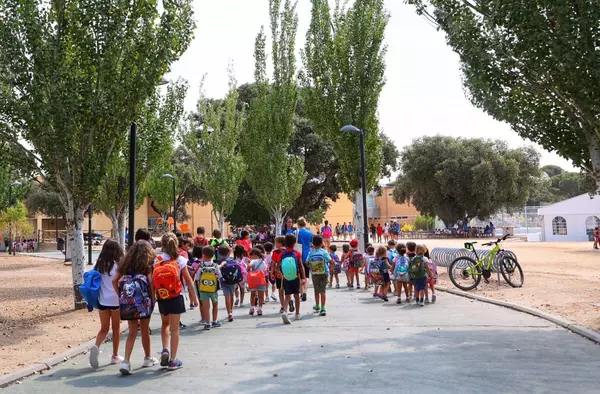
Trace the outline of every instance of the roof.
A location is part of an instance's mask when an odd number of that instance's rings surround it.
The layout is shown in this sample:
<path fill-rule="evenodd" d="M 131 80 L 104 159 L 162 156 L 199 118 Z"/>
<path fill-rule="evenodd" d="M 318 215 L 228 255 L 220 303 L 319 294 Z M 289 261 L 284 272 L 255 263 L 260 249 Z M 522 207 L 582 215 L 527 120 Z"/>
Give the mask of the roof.
<path fill-rule="evenodd" d="M 588 194 L 583 194 L 539 209 L 538 214 L 543 216 L 560 215 L 595 215 L 600 216 L 600 196 L 594 196 L 594 199 Z"/>

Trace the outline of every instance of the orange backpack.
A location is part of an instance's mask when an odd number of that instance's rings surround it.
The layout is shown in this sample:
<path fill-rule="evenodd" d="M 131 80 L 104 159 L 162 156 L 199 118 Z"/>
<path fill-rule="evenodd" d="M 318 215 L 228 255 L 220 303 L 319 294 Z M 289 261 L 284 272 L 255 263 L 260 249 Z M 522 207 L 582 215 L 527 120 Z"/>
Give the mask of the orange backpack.
<path fill-rule="evenodd" d="M 178 263 L 174 260 L 164 261 L 160 256 L 157 258 L 158 264 L 155 265 L 153 275 L 153 284 L 159 300 L 166 300 L 176 298 L 181 294 L 183 286 L 181 281 Z"/>

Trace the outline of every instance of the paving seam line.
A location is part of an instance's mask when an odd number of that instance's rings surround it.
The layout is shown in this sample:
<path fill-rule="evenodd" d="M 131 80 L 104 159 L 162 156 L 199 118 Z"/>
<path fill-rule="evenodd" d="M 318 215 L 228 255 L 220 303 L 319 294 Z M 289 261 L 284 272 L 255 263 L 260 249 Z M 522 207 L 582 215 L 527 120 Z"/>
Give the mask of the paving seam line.
<path fill-rule="evenodd" d="M 522 312 L 544 319 L 562 327 L 587 339 L 597 344 L 600 344 L 600 334 L 592 330 L 577 324 L 567 319 L 544 312 L 537 309 L 499 300 L 472 294 L 457 290 L 436 286 L 436 289 L 447 293 L 488 303 Z"/>
<path fill-rule="evenodd" d="M 64 363 L 75 357 L 85 353 L 94 345 L 95 345 L 95 338 L 77 347 L 68 350 L 43 361 L 40 361 L 4 376 L 0 376 L 0 389 L 4 388 L 33 375 L 37 374 L 38 372 L 51 370 L 51 368 L 59 364 Z M 109 332 L 103 343 L 111 342 L 112 338 L 112 332 Z M 128 331 L 125 329 L 120 333 L 123 335 Z"/>

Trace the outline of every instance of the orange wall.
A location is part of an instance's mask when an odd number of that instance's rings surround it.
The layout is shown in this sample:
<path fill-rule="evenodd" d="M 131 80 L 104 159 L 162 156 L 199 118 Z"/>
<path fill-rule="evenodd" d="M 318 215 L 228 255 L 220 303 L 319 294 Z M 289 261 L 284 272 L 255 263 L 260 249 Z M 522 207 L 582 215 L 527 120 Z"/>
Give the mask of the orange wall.
<path fill-rule="evenodd" d="M 386 222 L 390 223 L 396 220 L 401 224 L 408 223 L 414 223 L 415 217 L 420 215 L 420 213 L 415 207 L 408 204 L 397 204 L 392 198 L 393 187 L 384 187 L 382 190 L 382 196 L 375 196 L 375 203 L 379 210 L 379 219 L 369 220 L 376 224 L 381 223 L 382 225 Z M 397 217 L 407 217 L 402 219 Z"/>
<path fill-rule="evenodd" d="M 325 212 L 324 220 L 328 220 L 330 225 L 334 228 L 339 223 L 340 225 L 344 223 L 348 224 L 349 222 L 353 222 L 353 203 L 348 198 L 346 194 L 340 193 L 338 200 L 334 202 L 330 201 L 330 208 Z"/>

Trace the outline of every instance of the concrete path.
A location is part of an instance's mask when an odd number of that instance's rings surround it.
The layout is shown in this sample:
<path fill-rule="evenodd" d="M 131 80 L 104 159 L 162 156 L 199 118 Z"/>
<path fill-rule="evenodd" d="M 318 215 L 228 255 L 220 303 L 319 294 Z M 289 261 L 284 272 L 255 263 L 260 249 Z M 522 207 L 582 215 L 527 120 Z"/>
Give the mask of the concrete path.
<path fill-rule="evenodd" d="M 87 356 L 81 356 L 51 370 L 5 389 L 2 393 L 177 393 L 181 392 L 234 393 L 240 392 L 325 393 L 374 392 L 378 390 L 408 393 L 540 393 L 547 392 L 600 393 L 600 347 L 581 337 L 546 321 L 529 315 L 447 294 L 439 294 L 437 304 L 422 307 L 381 302 L 365 292 L 340 289 L 329 292 L 328 317 L 319 317 L 311 313 L 311 300 L 302 304 L 303 320 L 284 326 L 278 312 L 279 304 L 271 302 L 265 308 L 266 315 L 258 317 L 247 316 L 247 308 L 237 310 L 237 320 L 207 332 L 200 330 L 198 310 L 188 311 L 182 318 L 189 328 L 183 331 L 179 356 L 185 367 L 172 373 L 158 368 L 140 369 L 143 356 L 139 336 L 132 361 L 135 372 L 133 376 L 121 377 L 116 366 L 109 366 L 110 345 L 104 345 L 100 370 L 94 371 L 89 367 Z M 157 315 L 151 321 L 153 354 L 160 351 L 159 320 Z M 220 318 L 225 317 L 222 297 Z"/>

